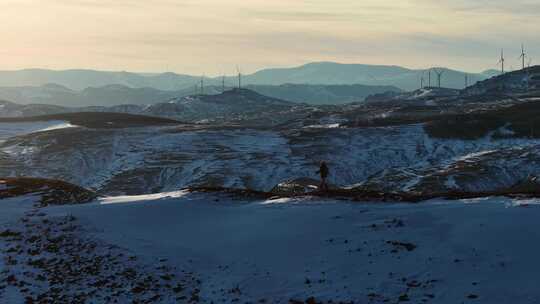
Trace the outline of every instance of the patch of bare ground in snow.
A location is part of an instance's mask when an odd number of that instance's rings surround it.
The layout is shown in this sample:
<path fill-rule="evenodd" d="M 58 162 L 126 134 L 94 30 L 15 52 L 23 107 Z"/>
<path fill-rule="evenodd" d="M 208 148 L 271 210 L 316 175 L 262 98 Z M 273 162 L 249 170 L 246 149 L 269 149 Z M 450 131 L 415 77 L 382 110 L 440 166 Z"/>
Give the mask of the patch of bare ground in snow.
<path fill-rule="evenodd" d="M 0 244 L 5 243 L 2 247 L 3 263 L 4 267 L 0 267 L 0 299 L 8 301 L 2 303 L 195 303 L 199 301 L 199 281 L 193 273 L 173 267 L 169 267 L 166 260 L 157 260 L 153 265 L 142 262 L 134 255 L 123 249 L 86 236 L 76 217 L 70 216 L 50 218 L 40 209 L 34 209 L 25 214 L 14 228 L 0 232 Z"/>
<path fill-rule="evenodd" d="M 477 191 L 479 192 L 453 190 L 432 192 L 388 192 L 366 189 L 361 187 L 351 188 L 343 188 L 331 187 L 326 191 L 321 191 L 315 186 L 308 190 L 297 182 L 283 183 L 277 186 L 269 192 L 246 189 L 242 189 L 221 187 L 191 187 L 186 190 L 196 193 L 221 193 L 226 195 L 231 198 L 242 199 L 271 199 L 311 197 L 326 199 L 331 199 L 362 202 L 360 203 L 370 202 L 393 203 L 399 202 L 412 203 L 419 203 L 435 199 L 455 200 L 496 197 L 503 197 L 524 199 L 529 198 L 540 198 L 540 186 L 536 180 L 532 181 L 528 180 L 509 188 L 496 191 Z"/>
<path fill-rule="evenodd" d="M 0 178 L 0 199 L 10 198 L 33 194 L 41 197 L 40 202 L 41 206 L 53 205 L 76 204 L 88 203 L 96 198 L 97 194 L 89 190 L 83 188 L 79 186 L 62 181 L 38 178 L 24 178 L 20 177 L 14 178 Z"/>

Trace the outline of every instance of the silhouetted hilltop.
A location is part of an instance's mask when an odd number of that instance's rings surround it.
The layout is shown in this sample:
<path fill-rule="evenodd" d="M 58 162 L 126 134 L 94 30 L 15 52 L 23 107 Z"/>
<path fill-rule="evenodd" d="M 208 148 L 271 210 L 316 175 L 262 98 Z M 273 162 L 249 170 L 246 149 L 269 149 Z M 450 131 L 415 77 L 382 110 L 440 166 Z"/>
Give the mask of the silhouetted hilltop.
<path fill-rule="evenodd" d="M 534 66 L 526 69 L 506 73 L 501 75 L 495 76 L 486 80 L 477 83 L 469 87 L 461 92 L 465 95 L 476 95 L 493 93 L 498 94 L 502 93 L 505 94 L 528 93 L 540 90 L 540 66 Z"/>
<path fill-rule="evenodd" d="M 207 102 L 223 104 L 236 105 L 241 105 L 264 104 L 271 105 L 292 106 L 296 105 L 296 103 L 266 96 L 249 89 L 240 88 L 235 88 L 216 95 L 202 95 L 197 97 L 203 102 Z"/>

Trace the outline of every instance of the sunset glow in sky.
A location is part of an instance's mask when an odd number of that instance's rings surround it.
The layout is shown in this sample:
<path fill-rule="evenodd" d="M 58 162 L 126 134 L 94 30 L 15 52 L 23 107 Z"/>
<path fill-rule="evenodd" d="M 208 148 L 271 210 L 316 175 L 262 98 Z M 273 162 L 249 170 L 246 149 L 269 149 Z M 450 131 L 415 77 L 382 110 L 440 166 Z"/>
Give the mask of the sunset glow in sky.
<path fill-rule="evenodd" d="M 237 64 L 247 73 L 261 68 L 299 65 L 314 61 L 398 65 L 416 68 L 442 66 L 474 72 L 496 67 L 499 50 L 504 47 L 508 55 L 507 64 L 518 68 L 520 43 L 524 42 L 534 63 L 540 62 L 540 40 L 537 31 L 540 26 L 540 2 L 535 0 L 311 0 L 42 0 L 1 0 L 0 5 L 0 17 L 2 21 L 0 56 L 0 70 L 31 68 L 65 69 L 78 68 L 148 72 L 172 71 L 182 73 L 215 75 L 223 73 L 232 74 Z"/>

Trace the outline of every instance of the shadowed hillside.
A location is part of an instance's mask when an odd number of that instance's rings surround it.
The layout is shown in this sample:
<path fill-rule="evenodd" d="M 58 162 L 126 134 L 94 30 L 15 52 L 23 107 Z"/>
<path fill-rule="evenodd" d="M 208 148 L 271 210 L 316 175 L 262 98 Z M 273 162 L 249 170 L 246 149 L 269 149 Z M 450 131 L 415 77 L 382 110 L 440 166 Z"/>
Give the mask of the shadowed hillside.
<path fill-rule="evenodd" d="M 75 113 L 68 113 L 16 118 L 0 118 L 0 123 L 19 122 L 25 122 L 48 121 L 52 120 L 67 121 L 74 125 L 92 128 L 105 128 L 118 128 L 139 127 L 148 126 L 169 125 L 180 124 L 180 122 L 170 119 L 121 113 L 93 112 L 79 112 Z"/>

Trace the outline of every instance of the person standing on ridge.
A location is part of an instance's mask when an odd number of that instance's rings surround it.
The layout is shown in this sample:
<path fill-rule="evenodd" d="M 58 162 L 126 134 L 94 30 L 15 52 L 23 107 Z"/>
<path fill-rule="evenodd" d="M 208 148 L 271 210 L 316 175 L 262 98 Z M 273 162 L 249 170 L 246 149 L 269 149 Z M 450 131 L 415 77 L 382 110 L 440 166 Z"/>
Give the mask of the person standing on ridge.
<path fill-rule="evenodd" d="M 321 179 L 321 183 L 319 188 L 321 192 L 322 191 L 327 191 L 328 189 L 327 180 L 329 173 L 329 169 L 326 162 L 325 161 L 321 161 L 319 170 L 315 173 L 320 174 Z"/>

